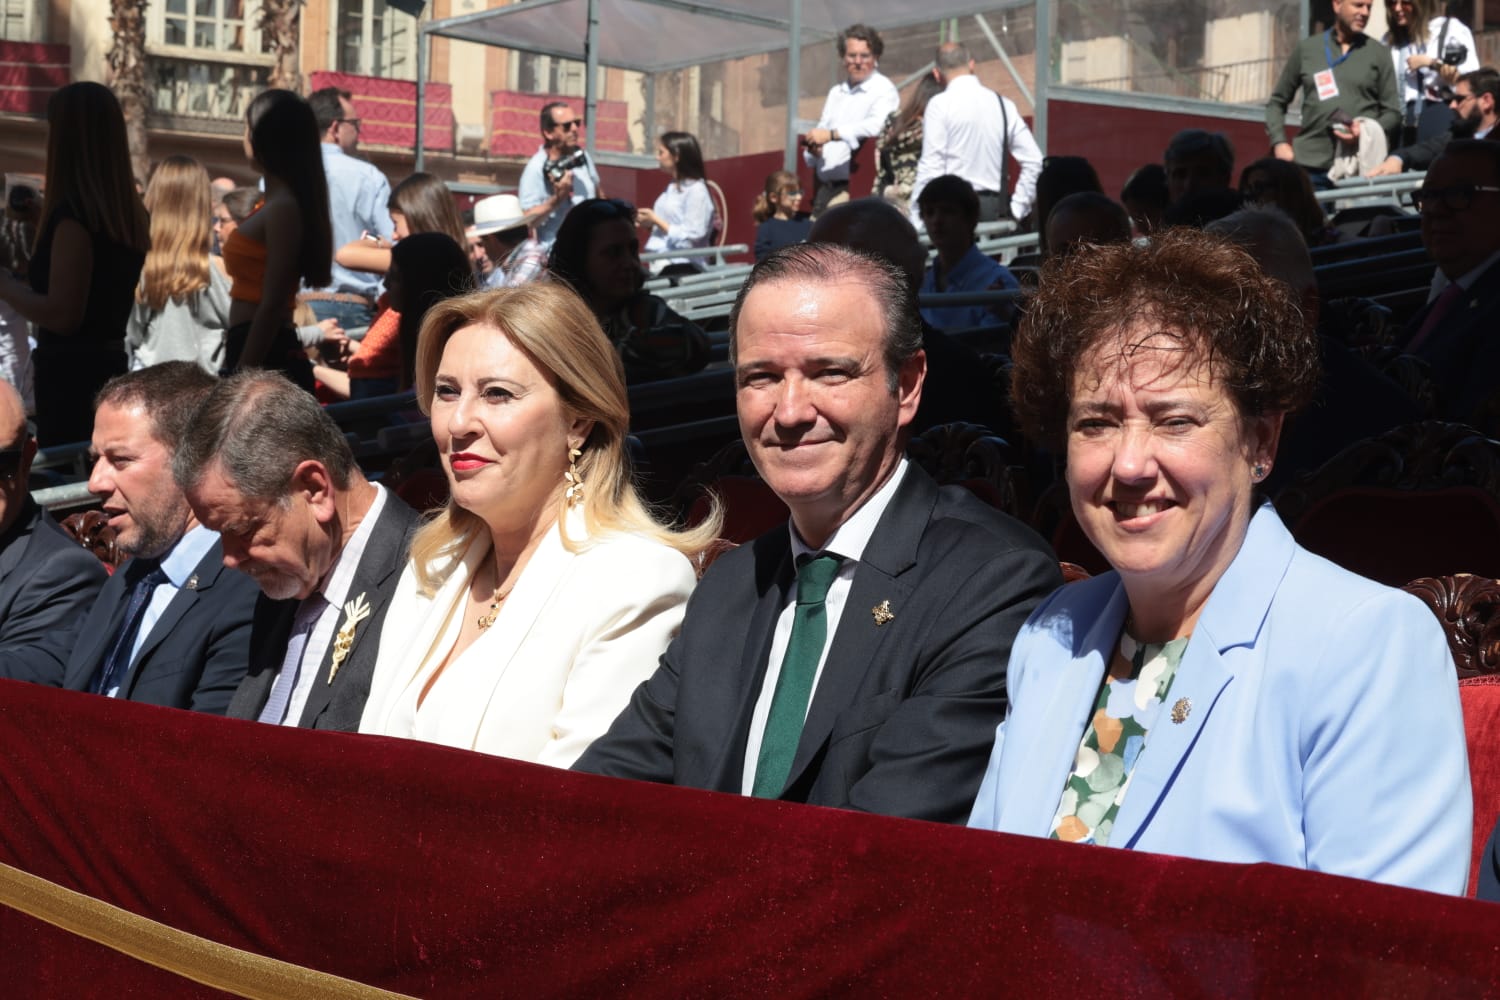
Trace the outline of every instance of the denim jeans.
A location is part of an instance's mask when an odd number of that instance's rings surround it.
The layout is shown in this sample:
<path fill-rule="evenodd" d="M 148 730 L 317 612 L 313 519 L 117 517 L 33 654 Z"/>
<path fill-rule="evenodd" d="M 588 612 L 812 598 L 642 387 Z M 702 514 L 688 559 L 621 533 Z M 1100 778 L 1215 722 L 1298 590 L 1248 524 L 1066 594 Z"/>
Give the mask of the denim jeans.
<path fill-rule="evenodd" d="M 336 319 L 347 336 L 353 340 L 361 340 L 374 317 L 373 306 L 362 303 L 326 300 L 309 300 L 307 303 L 319 321 L 331 318 Z"/>

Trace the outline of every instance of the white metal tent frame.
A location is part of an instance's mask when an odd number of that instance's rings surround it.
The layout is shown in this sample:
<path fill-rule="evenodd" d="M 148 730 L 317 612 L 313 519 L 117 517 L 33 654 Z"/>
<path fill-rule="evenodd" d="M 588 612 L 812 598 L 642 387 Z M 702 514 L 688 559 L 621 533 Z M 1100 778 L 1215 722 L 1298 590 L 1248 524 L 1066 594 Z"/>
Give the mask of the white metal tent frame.
<path fill-rule="evenodd" d="M 801 87 L 800 48 L 835 38 L 846 25 L 861 22 L 882 30 L 960 17 L 981 15 L 1008 8 L 1035 7 L 1037 54 L 1049 51 L 1049 0 L 809 0 L 720 0 L 712 5 L 691 0 L 522 0 L 509 5 L 419 24 L 416 119 L 416 169 L 424 168 L 425 87 L 432 37 L 443 37 L 585 63 L 585 119 L 596 120 L 598 67 L 603 66 L 654 74 L 763 53 L 797 50 L 798 57 L 788 57 L 788 101 L 784 161 L 787 169 L 794 169 L 797 140 L 797 108 Z M 1045 72 L 1038 72 L 1035 107 L 1039 138 L 1045 138 Z M 681 43 L 657 57 L 657 43 L 668 36 Z M 989 41 L 1008 66 L 1010 61 L 986 26 Z M 595 154 L 595 134 L 591 129 L 586 140 L 590 155 Z M 654 97 L 648 85 L 648 118 L 654 118 Z M 681 28 L 667 35 L 663 26 L 670 23 Z M 785 16 L 765 12 L 772 7 L 785 11 Z M 609 34 L 601 37 L 601 24 L 609 26 Z"/>

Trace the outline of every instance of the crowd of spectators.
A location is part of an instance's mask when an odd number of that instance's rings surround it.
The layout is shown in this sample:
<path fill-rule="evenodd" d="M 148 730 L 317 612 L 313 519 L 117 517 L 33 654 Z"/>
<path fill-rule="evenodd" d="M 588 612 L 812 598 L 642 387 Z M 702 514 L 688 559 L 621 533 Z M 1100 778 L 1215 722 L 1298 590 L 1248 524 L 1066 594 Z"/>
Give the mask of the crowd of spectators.
<path fill-rule="evenodd" d="M 1419 232 L 1434 275 L 1430 297 L 1406 315 L 1397 346 L 1429 371 L 1442 417 L 1479 422 L 1500 410 L 1500 143 L 1490 139 L 1497 74 L 1449 56 L 1473 37 L 1401 0 L 1391 50 L 1362 34 L 1370 0 L 1334 0 L 1335 27 L 1296 48 L 1267 107 L 1270 153 L 1234 176 L 1234 145 L 1211 129 L 1183 129 L 1112 198 L 1087 156 L 1044 156 L 1014 103 L 981 85 L 965 46 L 946 42 L 905 101 L 879 68 L 880 33 L 856 24 L 837 39 L 845 73 L 805 138 L 811 218 L 796 173 L 772 173 L 756 200 L 757 262 L 733 293 L 724 333 L 744 453 L 786 516 L 773 530 L 726 552 L 720 501 L 690 527 L 663 518 L 633 477 L 628 383 L 691 377 L 713 363 L 712 337 L 647 284 L 641 233 L 658 278 L 695 279 L 723 222 L 696 137 L 667 130 L 655 152 L 669 183 L 651 208 L 606 196 L 569 104 L 547 103 L 518 190 L 482 198 L 465 220 L 441 179 L 416 172 L 393 186 L 357 153 L 361 122 L 347 93 L 267 90 L 248 106 L 244 144 L 260 186 L 218 187 L 192 158 L 168 157 L 136 194 L 116 98 L 96 83 L 64 86 L 50 102 L 47 182 L 36 204 L 12 204 L 0 241 L 0 435 L 0 676 L 279 725 L 401 736 L 592 773 L 1222 861 L 1272 862 L 1453 894 L 1467 886 L 1473 809 L 1456 681 L 1441 624 L 1412 597 L 1334 566 L 1298 545 L 1267 501 L 1269 486 L 1400 420 L 1409 400 L 1320 298 L 1312 253 L 1369 237 L 1327 215 L 1314 193 L 1355 159 L 1377 172 L 1424 164 L 1414 216 L 1389 212 L 1386 232 Z M 961 486 L 941 486 L 906 454 L 914 432 L 958 420 L 983 425 L 1057 470 L 1064 506 L 1107 570 L 1066 588 L 1056 553 L 1035 530 Z M 445 502 L 426 516 L 364 468 L 323 402 L 410 392 L 426 425 Z M 90 442 L 90 490 L 124 560 L 109 573 L 64 537 L 26 491 L 37 445 Z M 1035 231 L 1040 252 L 1006 266 L 979 248 L 979 226 L 997 221 Z M 849 200 L 849 164 L 863 142 L 878 147 L 874 196 Z M 1434 108 L 1449 109 L 1438 140 L 1398 144 Z M 1303 131 L 1288 144 L 1283 117 L 1300 87 Z M 12 545 L 69 555 L 7 562 Z M 37 433 L 25 426 L 28 367 Z"/>

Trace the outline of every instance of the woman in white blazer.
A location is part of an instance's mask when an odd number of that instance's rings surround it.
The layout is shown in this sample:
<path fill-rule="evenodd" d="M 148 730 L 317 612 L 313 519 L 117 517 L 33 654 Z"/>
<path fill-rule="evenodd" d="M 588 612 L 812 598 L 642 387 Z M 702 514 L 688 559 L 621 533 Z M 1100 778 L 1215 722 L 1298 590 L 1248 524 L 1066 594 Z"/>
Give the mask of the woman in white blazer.
<path fill-rule="evenodd" d="M 653 520 L 630 482 L 624 443 L 629 411 L 620 360 L 586 305 L 561 283 L 540 283 L 447 299 L 424 319 L 416 363 L 418 401 L 428 416 L 451 490 L 450 503 L 414 537 L 409 564 L 392 599 L 360 732 L 415 738 L 564 768 L 613 722 L 637 684 L 648 677 L 680 624 L 699 556 L 718 531 L 717 515 L 690 532 L 672 531 Z"/>
<path fill-rule="evenodd" d="M 1086 248 L 1047 269 L 1014 342 L 1013 399 L 1027 433 L 1065 446 L 1071 504 L 1079 523 L 1114 571 L 1063 588 L 1035 611 L 1015 640 L 1006 683 L 1010 701 L 969 825 L 1063 840 L 1234 862 L 1270 862 L 1449 893 L 1464 891 L 1470 854 L 1471 792 L 1455 671 L 1440 624 L 1414 597 L 1351 574 L 1297 546 L 1272 509 L 1253 498 L 1274 460 L 1284 415 L 1306 401 L 1318 382 L 1317 343 L 1284 284 L 1264 275 L 1251 257 L 1218 237 L 1181 230 L 1153 235 L 1149 244 Z"/>

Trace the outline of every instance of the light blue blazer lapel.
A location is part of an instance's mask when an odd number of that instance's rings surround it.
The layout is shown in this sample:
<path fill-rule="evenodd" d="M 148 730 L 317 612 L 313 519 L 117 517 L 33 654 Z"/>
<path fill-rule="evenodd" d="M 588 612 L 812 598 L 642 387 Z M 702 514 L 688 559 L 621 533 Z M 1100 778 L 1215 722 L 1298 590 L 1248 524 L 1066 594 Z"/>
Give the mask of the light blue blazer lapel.
<path fill-rule="evenodd" d="M 1002 780 L 1028 786 L 1015 794 L 1003 793 L 1008 807 L 1001 818 L 1000 829 L 1047 837 L 1083 735 L 1093 713 L 1097 693 L 1120 632 L 1128 605 L 1123 587 L 1115 585 L 1096 614 L 1081 608 L 1068 625 L 1093 621 L 1081 638 L 1069 636 L 1074 655 L 1054 675 L 1038 682 L 1044 704 L 1039 715 L 1025 714 L 1029 724 L 1024 729 L 1007 720 L 1004 736 L 1007 745 L 1022 751 L 1016 766 L 1007 768 Z M 1037 627 L 1060 628 L 1065 623 L 1043 619 Z"/>
<path fill-rule="evenodd" d="M 1253 518 L 1239 553 L 1219 580 L 1201 614 L 1166 699 L 1138 759 L 1109 840 L 1112 846 L 1134 847 L 1172 790 L 1191 753 L 1211 751 L 1211 746 L 1200 746 L 1220 697 L 1234 679 L 1234 668 L 1225 654 L 1237 647 L 1253 646 L 1266 619 L 1273 598 L 1294 552 L 1294 543 L 1269 505 L 1265 503 Z M 1174 721 L 1174 714 L 1185 714 L 1181 722 Z"/>

